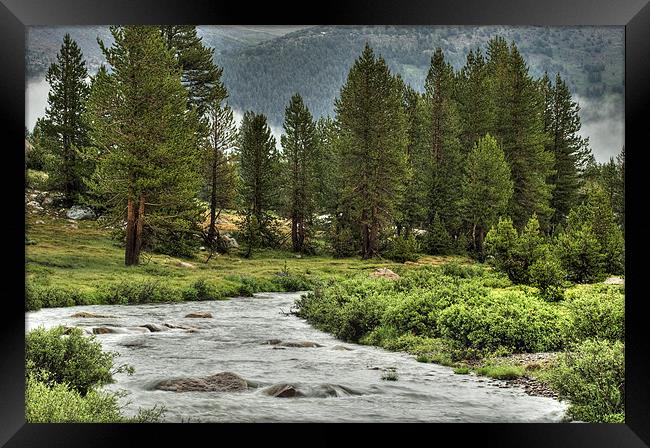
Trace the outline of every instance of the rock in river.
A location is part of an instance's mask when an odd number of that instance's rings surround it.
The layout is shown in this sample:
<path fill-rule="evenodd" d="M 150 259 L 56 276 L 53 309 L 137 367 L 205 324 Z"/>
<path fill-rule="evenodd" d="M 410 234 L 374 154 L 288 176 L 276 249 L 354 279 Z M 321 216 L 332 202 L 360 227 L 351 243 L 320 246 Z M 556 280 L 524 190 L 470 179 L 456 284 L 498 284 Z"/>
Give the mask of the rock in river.
<path fill-rule="evenodd" d="M 209 312 L 194 312 L 186 315 L 185 318 L 211 318 L 214 316 Z"/>
<path fill-rule="evenodd" d="M 112 318 L 115 317 L 110 315 L 96 314 L 91 312 L 81 311 L 70 316 L 73 318 Z"/>
<path fill-rule="evenodd" d="M 296 387 L 290 384 L 283 383 L 272 386 L 264 390 L 265 394 L 276 397 L 284 398 L 303 397 L 305 394 L 297 389 Z"/>
<path fill-rule="evenodd" d="M 158 383 L 155 388 L 161 390 L 179 392 L 201 391 L 206 392 L 233 392 L 246 390 L 250 387 L 254 387 L 254 384 L 248 382 L 243 378 L 238 375 L 231 372 L 222 372 L 203 378 L 185 378 L 170 380 L 165 380 Z"/>

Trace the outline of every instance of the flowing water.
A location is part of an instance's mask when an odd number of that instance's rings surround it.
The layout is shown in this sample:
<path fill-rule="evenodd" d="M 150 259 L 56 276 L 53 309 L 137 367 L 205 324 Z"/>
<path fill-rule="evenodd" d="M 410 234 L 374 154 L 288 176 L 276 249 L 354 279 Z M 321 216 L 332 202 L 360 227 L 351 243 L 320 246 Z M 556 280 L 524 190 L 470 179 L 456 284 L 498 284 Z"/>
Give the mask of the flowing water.
<path fill-rule="evenodd" d="M 96 335 L 105 350 L 120 352 L 115 364 L 128 363 L 136 369 L 134 375 L 117 374 L 115 383 L 105 387 L 111 391 L 126 390 L 129 394 L 123 399 L 126 414 L 134 414 L 139 407 L 166 406 L 165 420 L 172 422 L 494 422 L 559 422 L 567 406 L 554 399 L 530 396 L 517 388 L 503 388 L 503 382 L 469 375 L 457 375 L 448 367 L 417 362 L 412 355 L 341 342 L 328 334 L 317 330 L 296 316 L 283 314 L 290 310 L 299 293 L 263 293 L 251 298 L 235 298 L 227 301 L 189 302 L 173 304 L 80 306 L 67 308 L 52 308 L 26 314 L 27 331 L 43 324 L 47 328 L 57 325 L 77 326 L 92 331 L 92 327 L 114 327 L 118 333 Z M 233 372 L 248 380 L 259 383 L 260 387 L 238 392 L 174 392 L 154 389 L 161 380 L 191 377 L 206 377 L 220 372 Z M 289 383 L 306 396 L 289 398 L 274 397 L 263 393 L 266 387 L 280 383 Z M 197 328 L 195 332 L 181 329 L 142 333 L 139 325 L 164 323 Z M 284 347 L 266 343 L 272 339 L 315 342 L 322 347 Z M 81 311 L 113 316 L 106 318 L 74 318 L 70 316 Z M 208 311 L 214 318 L 185 318 L 186 313 Z M 398 374 L 398 381 L 383 380 L 382 376 L 394 369 Z"/>

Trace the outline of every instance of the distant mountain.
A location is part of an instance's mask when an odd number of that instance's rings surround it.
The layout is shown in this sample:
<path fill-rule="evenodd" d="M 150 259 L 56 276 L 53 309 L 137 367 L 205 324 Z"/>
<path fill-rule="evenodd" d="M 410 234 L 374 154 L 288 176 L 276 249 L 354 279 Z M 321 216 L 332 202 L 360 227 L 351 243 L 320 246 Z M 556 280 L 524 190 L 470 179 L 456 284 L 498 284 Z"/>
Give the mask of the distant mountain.
<path fill-rule="evenodd" d="M 352 64 L 367 42 L 385 58 L 391 69 L 417 90 L 422 90 L 432 54 L 439 45 L 448 61 L 457 69 L 463 65 L 469 48 L 484 48 L 489 39 L 498 34 L 515 43 L 529 64 L 531 74 L 539 78 L 546 70 L 552 75 L 559 72 L 580 101 L 584 135 L 593 135 L 592 144 L 597 155 L 614 154 L 621 150 L 623 136 L 624 36 L 622 27 L 557 27 L 457 26 L 239 26 L 199 26 L 198 31 L 206 44 L 215 48 L 215 62 L 224 68 L 224 81 L 229 92 L 229 103 L 239 113 L 249 110 L 265 113 L 276 130 L 281 126 L 286 105 L 293 94 L 299 92 L 316 117 L 333 114 L 333 104 Z M 54 61 L 65 33 L 69 32 L 80 45 L 93 73 L 104 60 L 95 39 L 100 36 L 107 44 L 113 43 L 107 26 L 85 27 L 29 27 L 27 34 L 26 68 L 29 79 L 42 78 L 50 63 Z M 44 100 L 33 101 L 32 111 L 44 110 Z"/>
<path fill-rule="evenodd" d="M 98 37 L 110 45 L 113 41 L 108 26 L 36 26 L 27 28 L 26 70 L 29 78 L 36 78 L 43 77 L 51 63 L 55 61 L 64 36 L 67 32 L 78 43 L 92 72 L 100 66 L 104 59 L 97 43 Z M 234 26 L 210 26 L 198 27 L 198 33 L 206 44 L 214 48 L 217 55 L 224 51 L 237 51 L 281 36 L 288 33 L 306 28 L 306 26 L 287 25 L 283 26 L 240 25 Z"/>
<path fill-rule="evenodd" d="M 229 92 L 231 105 L 240 110 L 255 110 L 267 114 L 274 125 L 281 123 L 285 105 L 293 93 L 299 92 L 316 116 L 332 114 L 333 104 L 353 62 L 357 58 L 366 42 L 385 58 L 391 69 L 418 90 L 422 90 L 432 54 L 439 45 L 449 62 L 457 69 L 463 65 L 469 48 L 484 47 L 491 37 L 498 35 L 515 42 L 527 61 L 534 76 L 540 76 L 546 71 L 552 74 L 559 72 L 568 83 L 573 92 L 584 98 L 598 98 L 613 94 L 621 95 L 623 91 L 624 45 L 622 27 L 582 27 L 560 28 L 491 26 L 478 27 L 452 26 L 316 26 L 286 34 L 275 39 L 241 49 L 224 51 L 216 58 L 218 64 L 224 67 L 224 80 Z"/>

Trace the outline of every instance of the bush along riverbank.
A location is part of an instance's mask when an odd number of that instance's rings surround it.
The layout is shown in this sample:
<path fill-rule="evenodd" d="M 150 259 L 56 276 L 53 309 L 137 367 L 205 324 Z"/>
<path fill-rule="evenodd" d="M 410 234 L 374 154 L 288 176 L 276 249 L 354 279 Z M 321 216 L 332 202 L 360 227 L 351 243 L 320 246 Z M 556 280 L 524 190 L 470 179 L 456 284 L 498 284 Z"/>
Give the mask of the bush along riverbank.
<path fill-rule="evenodd" d="M 557 397 L 569 402 L 567 417 L 574 420 L 593 422 L 624 422 L 624 286 L 602 284 L 576 285 L 566 289 L 560 301 L 547 301 L 537 288 L 524 285 L 513 285 L 507 277 L 483 265 L 463 266 L 451 263 L 437 267 L 422 267 L 403 270 L 399 279 L 373 278 L 360 274 L 343 281 L 330 282 L 305 295 L 297 302 L 298 314 L 318 328 L 346 341 L 378 346 L 386 349 L 411 353 L 421 362 L 433 362 L 455 368 L 457 374 L 475 373 L 524 385 L 529 392 Z"/>
<path fill-rule="evenodd" d="M 143 423 L 160 422 L 164 414 L 164 407 L 141 409 L 135 416 L 129 417 L 123 415 L 119 400 L 123 394 L 102 391 L 101 386 L 113 382 L 113 375 L 120 372 L 133 373 L 133 368 L 127 365 L 114 366 L 117 353 L 102 351 L 101 346 L 94 336 L 86 337 L 80 329 L 72 328 L 56 327 L 48 330 L 41 328 L 33 330 L 26 335 L 26 420 L 30 423 Z"/>

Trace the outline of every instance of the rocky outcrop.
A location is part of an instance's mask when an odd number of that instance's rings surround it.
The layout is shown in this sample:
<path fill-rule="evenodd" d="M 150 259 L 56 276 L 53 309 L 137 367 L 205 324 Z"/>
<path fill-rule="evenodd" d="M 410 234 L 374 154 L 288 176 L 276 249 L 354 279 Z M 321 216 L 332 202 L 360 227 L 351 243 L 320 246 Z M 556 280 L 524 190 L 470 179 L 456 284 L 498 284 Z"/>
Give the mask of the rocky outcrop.
<path fill-rule="evenodd" d="M 221 243 L 225 249 L 238 249 L 239 247 L 238 242 L 231 235 L 226 233 L 220 236 L 221 239 Z"/>
<path fill-rule="evenodd" d="M 399 275 L 395 273 L 391 270 L 387 268 L 379 268 L 369 275 L 372 277 L 379 278 L 386 278 L 392 280 L 397 280 L 401 277 Z"/>
<path fill-rule="evenodd" d="M 212 318 L 213 316 L 211 313 L 206 311 L 207 312 L 193 312 L 186 315 L 185 314 L 185 318 Z"/>
<path fill-rule="evenodd" d="M 66 217 L 70 219 L 77 220 L 96 219 L 96 216 L 93 210 L 87 207 L 75 205 L 70 208 L 66 213 Z"/>
<path fill-rule="evenodd" d="M 161 390 L 179 392 L 189 392 L 193 391 L 206 392 L 233 392 L 244 391 L 251 387 L 255 387 L 255 383 L 249 383 L 248 381 L 236 374 L 231 372 L 223 372 L 203 378 L 184 378 L 169 380 L 165 380 L 158 383 L 155 388 Z"/>

